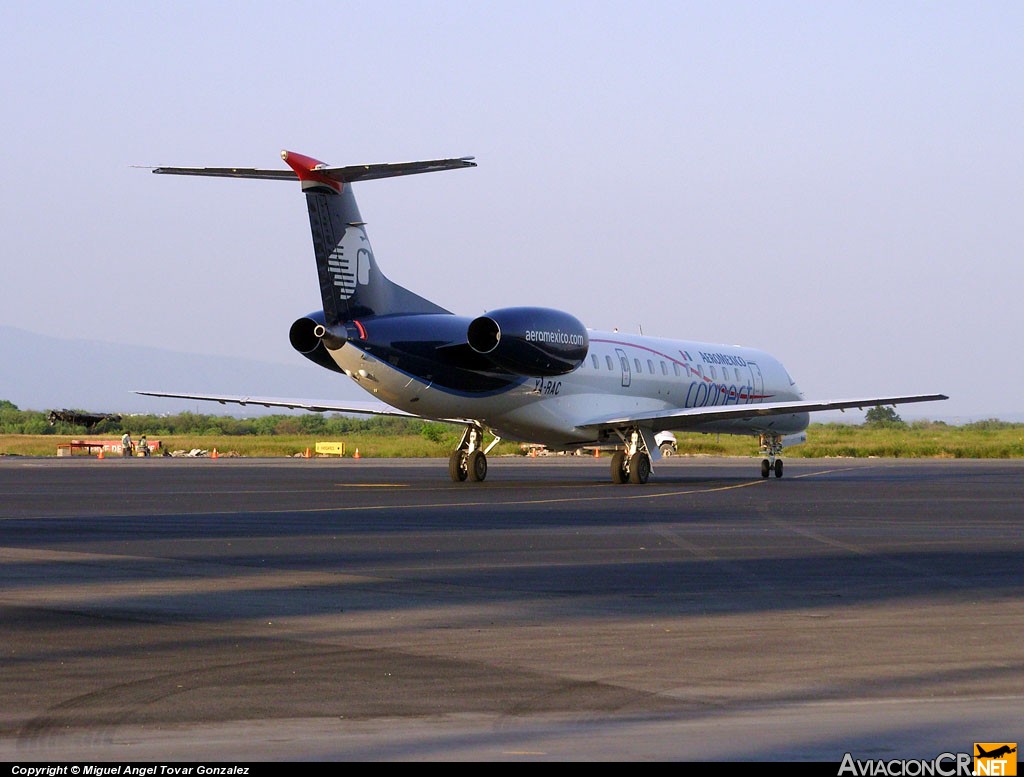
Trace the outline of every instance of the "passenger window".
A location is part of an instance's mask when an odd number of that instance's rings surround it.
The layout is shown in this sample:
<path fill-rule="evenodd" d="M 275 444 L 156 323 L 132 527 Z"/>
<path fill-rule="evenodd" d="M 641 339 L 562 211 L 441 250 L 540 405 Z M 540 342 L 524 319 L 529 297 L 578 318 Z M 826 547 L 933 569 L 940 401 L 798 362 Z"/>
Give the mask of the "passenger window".
<path fill-rule="evenodd" d="M 711 374 L 712 380 L 717 380 L 717 372 L 716 368 L 713 365 L 711 368 Z"/>
<path fill-rule="evenodd" d="M 626 357 L 620 357 L 620 363 L 621 369 L 623 373 L 629 373 L 629 366 Z"/>
<path fill-rule="evenodd" d="M 592 365 L 594 369 L 598 369 L 599 367 L 599 363 L 598 358 L 596 354 L 592 354 L 591 357 Z"/>
<path fill-rule="evenodd" d="M 674 372 L 675 377 L 680 377 L 680 371 L 678 363 L 673 362 L 673 366 Z"/>
<path fill-rule="evenodd" d="M 606 355 L 606 361 L 607 369 L 610 371 L 614 370 L 612 358 L 610 355 Z"/>
<path fill-rule="evenodd" d="M 661 370 L 662 374 L 666 376 L 667 376 L 667 367 L 666 362 L 662 361 L 660 362 Z"/>
<path fill-rule="evenodd" d="M 654 375 L 655 373 L 653 362 L 652 360 L 648 359 L 647 362 L 648 367 L 649 371 L 650 374 Z"/>
<path fill-rule="evenodd" d="M 637 358 L 635 358 L 634 361 L 636 371 L 638 374 L 642 374 L 642 369 L 640 360 Z"/>

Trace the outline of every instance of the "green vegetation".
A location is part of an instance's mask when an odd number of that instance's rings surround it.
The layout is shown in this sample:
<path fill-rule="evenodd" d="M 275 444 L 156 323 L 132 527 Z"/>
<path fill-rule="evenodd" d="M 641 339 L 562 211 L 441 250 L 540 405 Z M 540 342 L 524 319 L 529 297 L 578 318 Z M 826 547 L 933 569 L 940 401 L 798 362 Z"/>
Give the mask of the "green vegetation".
<path fill-rule="evenodd" d="M 1024 458 L 1024 425 L 990 419 L 953 427 L 941 421 L 889 422 L 858 425 L 837 424 L 812 424 L 807 431 L 808 442 L 785 449 L 784 456 L 794 458 L 850 457 L 919 458 Z M 680 455 L 698 454 L 752 456 L 757 454 L 756 440 L 742 437 L 676 433 Z"/>
<path fill-rule="evenodd" d="M 237 455 L 251 457 L 288 457 L 304 455 L 306 450 L 315 451 L 315 442 L 330 441 L 345 442 L 346 456 L 351 457 L 358 448 L 361 457 L 372 458 L 407 457 L 447 457 L 455 447 L 457 440 L 449 444 L 433 442 L 418 434 L 394 434 L 366 432 L 336 436 L 310 435 L 166 435 L 147 433 L 150 445 L 159 440 L 166 451 L 217 450 L 221 456 Z M 118 440 L 121 435 L 46 435 L 0 434 L 0 455 L 41 456 L 55 456 L 58 445 L 68 443 L 71 439 L 92 440 Z M 492 455 L 522 453 L 517 444 L 502 443 L 493 450 Z M 139 435 L 133 432 L 133 439 L 137 441 Z"/>
<path fill-rule="evenodd" d="M 361 436 L 380 437 L 421 437 L 430 442 L 454 447 L 462 430 L 449 425 L 399 417 L 353 417 L 337 414 L 270 415 L 247 419 L 185 412 L 173 415 L 136 414 L 123 416 L 120 420 L 106 419 L 90 429 L 85 426 L 60 422 L 50 424 L 47 413 L 20 409 L 7 400 L 0 400 L 0 435 L 45 435 L 81 438 L 91 437 L 118 438 L 126 431 L 136 437 L 146 433 L 150 438 L 202 438 L 206 442 L 211 438 L 259 437 L 264 438 L 347 439 Z"/>
<path fill-rule="evenodd" d="M 892 406 L 882 406 L 880 405 L 870 409 L 866 412 L 864 425 L 869 427 L 882 428 L 898 428 L 903 429 L 907 426 Z"/>
<path fill-rule="evenodd" d="M 34 411 L 21 411 L 14 404 L 7 400 L 0 400 L 0 433 L 7 434 L 18 434 L 35 435 L 52 433 L 52 429 L 47 422 L 47 414 Z"/>
<path fill-rule="evenodd" d="M 447 457 L 463 432 L 458 426 L 399 417 L 356 418 L 337 414 L 271 415 L 248 419 L 187 413 L 168 416 L 146 415 L 124 416 L 120 422 L 104 420 L 91 431 L 82 426 L 48 422 L 48 413 L 20 410 L 8 400 L 0 400 L 0 455 L 55 456 L 57 445 L 75 439 L 117 439 L 126 430 L 136 439 L 145 433 L 151 441 L 161 440 L 167 450 L 217 449 L 220 454 L 262 457 L 295 456 L 314 449 L 317 441 L 345 441 L 348 457 L 358 448 L 362 457 Z M 934 421 L 906 422 L 884 408 L 869 411 L 863 425 L 811 424 L 807 444 L 785 449 L 785 456 L 796 458 L 845 457 L 1024 458 L 1024 425 L 991 419 L 958 426 Z M 707 434 L 677 433 L 680 455 L 758 456 L 755 438 Z M 523 454 L 518 444 L 508 442 L 497 446 L 491 455 Z"/>
<path fill-rule="evenodd" d="M 447 457 L 457 444 L 462 432 L 458 426 L 400 417 L 351 417 L 338 414 L 269 415 L 249 419 L 189 413 L 170 415 L 125 415 L 118 421 L 106 419 L 90 430 L 84 426 L 59 422 L 50 425 L 47 413 L 20 409 L 7 400 L 0 400 L 0 455 L 55 456 L 58 445 L 74 439 L 119 439 L 124 431 L 129 431 L 136 442 L 143 433 L 152 441 L 160 440 L 166 450 L 218 449 L 219 454 L 269 457 L 302 455 L 306 449 L 315 450 L 316 441 L 345 441 L 347 455 L 351 456 L 358 447 L 362 457 Z M 493 451 L 497 455 L 522 452 L 515 443 L 502 443 Z"/>

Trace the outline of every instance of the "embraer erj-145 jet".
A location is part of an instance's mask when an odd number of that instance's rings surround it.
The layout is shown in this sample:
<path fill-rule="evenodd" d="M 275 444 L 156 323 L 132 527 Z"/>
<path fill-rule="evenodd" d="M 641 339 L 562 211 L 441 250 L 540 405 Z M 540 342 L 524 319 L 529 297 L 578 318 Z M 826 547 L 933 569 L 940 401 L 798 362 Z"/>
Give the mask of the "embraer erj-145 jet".
<path fill-rule="evenodd" d="M 870 397 L 808 402 L 780 362 L 767 353 L 750 348 L 589 330 L 570 313 L 539 307 L 516 307 L 493 310 L 474 318 L 460 316 L 392 282 L 378 268 L 351 185 L 366 180 L 477 166 L 471 157 L 408 163 L 331 167 L 309 157 L 286 151 L 280 154 L 291 170 L 159 167 L 154 173 L 299 181 L 306 198 L 323 307 L 293 322 L 289 335 L 294 348 L 318 365 L 346 375 L 384 404 L 313 402 L 272 398 L 164 392 L 138 392 L 149 395 L 327 411 L 413 416 L 464 425 L 465 431 L 448 464 L 452 481 L 483 481 L 487 473 L 487 455 L 500 438 L 545 445 L 555 451 L 614 445 L 610 476 L 615 483 L 646 483 L 660 452 L 654 436 L 664 429 L 759 436 L 762 451 L 761 476 L 783 476 L 782 447 L 804 441 L 810 412 L 947 399 L 939 394 Z M 485 431 L 495 437 L 485 447 Z"/>

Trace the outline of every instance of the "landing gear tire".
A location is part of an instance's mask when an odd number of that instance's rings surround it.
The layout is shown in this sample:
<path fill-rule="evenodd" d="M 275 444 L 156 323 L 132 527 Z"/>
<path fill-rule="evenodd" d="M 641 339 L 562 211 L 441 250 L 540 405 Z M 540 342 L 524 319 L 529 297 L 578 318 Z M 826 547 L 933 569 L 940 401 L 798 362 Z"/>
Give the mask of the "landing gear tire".
<path fill-rule="evenodd" d="M 776 478 L 781 478 L 783 475 L 783 461 L 780 459 L 776 459 L 774 466 L 774 474 Z"/>
<path fill-rule="evenodd" d="M 451 454 L 449 461 L 449 471 L 452 482 L 462 482 L 466 480 L 468 475 L 468 470 L 465 453 L 461 450 L 457 450 Z"/>
<path fill-rule="evenodd" d="M 761 474 L 762 478 L 768 478 L 770 474 L 771 470 L 771 464 L 767 459 L 763 459 L 761 463 Z"/>
<path fill-rule="evenodd" d="M 644 484 L 648 481 L 651 470 L 651 464 L 650 459 L 646 453 L 639 452 L 630 457 L 629 468 L 629 481 L 634 484 Z"/>
<path fill-rule="evenodd" d="M 671 444 L 666 442 L 660 446 L 661 455 L 666 458 L 675 455 L 675 450 Z"/>
<path fill-rule="evenodd" d="M 611 462 L 611 470 L 612 482 L 616 484 L 622 484 L 628 482 L 628 474 L 626 470 L 626 455 L 624 451 L 616 451 L 613 455 Z"/>
<path fill-rule="evenodd" d="M 486 456 L 483 452 L 478 450 L 469 454 L 467 458 L 466 468 L 469 480 L 475 482 L 480 482 L 485 480 L 488 466 Z"/>

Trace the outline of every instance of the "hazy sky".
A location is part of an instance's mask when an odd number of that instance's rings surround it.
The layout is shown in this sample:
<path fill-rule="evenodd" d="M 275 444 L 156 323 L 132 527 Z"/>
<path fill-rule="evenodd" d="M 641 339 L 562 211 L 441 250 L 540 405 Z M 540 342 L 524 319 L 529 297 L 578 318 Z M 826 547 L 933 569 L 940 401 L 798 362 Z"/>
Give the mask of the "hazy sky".
<path fill-rule="evenodd" d="M 957 418 L 1020 413 L 1024 372 L 1020 349 L 1024 246 L 1024 4 L 1017 2 L 521 2 L 61 3 L 13 1 L 0 7 L 3 109 L 0 322 L 40 333 L 294 363 L 299 378 L 316 368 L 289 348 L 290 322 L 320 305 L 305 206 L 297 184 L 154 176 L 131 165 L 282 166 L 278 151 L 288 148 L 338 165 L 475 155 L 479 168 L 363 183 L 354 188 L 379 264 L 392 279 L 463 315 L 525 303 L 566 309 L 592 327 L 754 346 L 780 356 L 809 398 L 829 398 L 905 392 L 946 392 L 950 402 L 907 409 L 903 415 Z M 339 379 L 338 398 L 365 399 L 358 389 Z"/>

